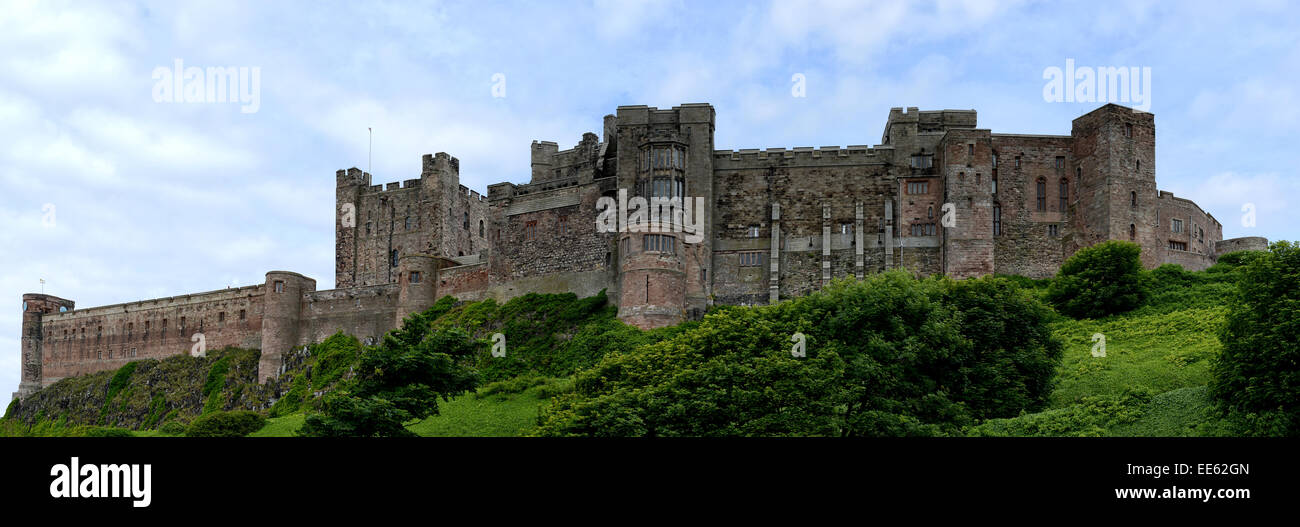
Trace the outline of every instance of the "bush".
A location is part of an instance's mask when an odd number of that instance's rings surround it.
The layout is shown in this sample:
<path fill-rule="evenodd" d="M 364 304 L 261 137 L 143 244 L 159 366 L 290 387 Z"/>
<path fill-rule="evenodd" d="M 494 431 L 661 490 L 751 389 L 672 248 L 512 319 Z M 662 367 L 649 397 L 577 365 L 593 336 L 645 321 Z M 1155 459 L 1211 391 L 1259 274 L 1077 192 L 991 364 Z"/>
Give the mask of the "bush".
<path fill-rule="evenodd" d="M 185 431 L 186 437 L 243 437 L 262 428 L 266 423 L 266 418 L 257 412 L 247 411 L 234 411 L 226 412 L 218 411 L 199 417 Z"/>
<path fill-rule="evenodd" d="M 180 436 L 185 435 L 188 427 L 185 423 L 174 421 L 169 421 L 161 426 L 158 430 L 162 435 L 171 436 Z"/>
<path fill-rule="evenodd" d="M 430 331 L 430 319 L 422 313 L 417 313 L 407 317 L 401 328 L 388 332 L 380 345 L 367 349 L 360 360 L 355 377 L 344 386 L 331 391 L 325 398 L 323 405 L 324 415 L 308 415 L 299 435 L 336 437 L 347 436 L 405 436 L 414 435 L 403 427 L 409 421 L 425 418 L 438 413 L 438 397 L 447 398 L 475 389 L 478 383 L 477 373 L 464 366 L 478 346 L 464 331 L 457 329 Z"/>
<path fill-rule="evenodd" d="M 1287 435 L 1300 435 L 1300 246 L 1283 240 L 1270 246 L 1270 252 L 1247 258 L 1240 271 L 1237 291 L 1229 298 L 1229 312 L 1219 337 L 1224 346 L 1213 365 L 1214 380 L 1210 383 L 1210 393 L 1233 417 L 1253 421 L 1257 426 Z"/>
<path fill-rule="evenodd" d="M 860 281 L 840 280 L 816 293 L 767 307 L 716 307 L 700 323 L 633 350 L 610 352 L 594 367 L 576 375 L 571 392 L 558 394 L 542 411 L 536 433 L 544 435 L 685 436 L 942 435 L 956 432 L 977 418 L 1006 416 L 1044 406 L 1061 348 L 1046 325 L 1053 313 L 1010 281 L 996 277 L 957 282 L 947 279 L 917 280 L 902 272 L 889 272 Z M 795 357 L 791 352 L 795 333 L 803 333 L 806 357 Z"/>
<path fill-rule="evenodd" d="M 1061 313 L 1076 318 L 1098 318 L 1138 308 L 1146 299 L 1148 294 L 1148 284 L 1140 259 L 1140 247 L 1135 243 L 1111 240 L 1078 251 L 1065 261 L 1048 290 L 1047 299 Z"/>
<path fill-rule="evenodd" d="M 78 428 L 77 433 L 82 437 L 134 437 L 130 430 L 119 428 L 91 426 L 86 426 Z"/>

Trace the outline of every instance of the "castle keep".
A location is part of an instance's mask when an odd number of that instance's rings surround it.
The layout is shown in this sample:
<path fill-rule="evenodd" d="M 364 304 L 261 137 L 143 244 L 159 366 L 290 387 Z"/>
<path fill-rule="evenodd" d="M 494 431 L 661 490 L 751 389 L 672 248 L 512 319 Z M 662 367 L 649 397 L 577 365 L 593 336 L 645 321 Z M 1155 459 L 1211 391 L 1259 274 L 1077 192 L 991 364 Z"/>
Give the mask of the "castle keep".
<path fill-rule="evenodd" d="M 1049 278 L 1076 249 L 1110 239 L 1135 241 L 1147 268 L 1173 262 L 1191 270 L 1205 269 L 1226 251 L 1267 248 L 1264 238 L 1222 239 L 1222 224 L 1194 203 L 1156 188 L 1154 115 L 1111 104 L 1075 119 L 1069 135 L 1002 134 L 978 127 L 974 110 L 891 109 L 878 145 L 714 150 L 715 111 L 709 104 L 686 104 L 670 109 L 626 105 L 604 118 L 602 134 L 586 133 L 574 148 L 561 151 L 553 141 L 532 143 L 530 182 L 491 184 L 486 197 L 459 184 L 459 160 L 444 153 L 424 156 L 419 178 L 379 185 L 357 168 L 337 171 L 335 215 L 336 249 L 335 290 L 317 290 L 315 280 L 289 271 L 269 271 L 262 285 L 80 309 L 70 300 L 43 294 L 24 294 L 20 398 L 67 376 L 118 368 L 127 361 L 188 353 L 202 334 L 206 347 L 236 346 L 261 349 L 260 379 L 278 376 L 283 352 L 343 330 L 364 340 L 378 337 L 447 294 L 463 300 L 507 299 L 530 292 L 572 292 L 584 297 L 606 290 L 624 322 L 654 328 L 701 316 L 711 304 L 761 304 L 814 291 L 832 279 L 896 269 L 964 278 L 996 273 Z M 703 199 L 701 231 L 638 232 L 597 228 L 602 207 L 627 196 Z"/>

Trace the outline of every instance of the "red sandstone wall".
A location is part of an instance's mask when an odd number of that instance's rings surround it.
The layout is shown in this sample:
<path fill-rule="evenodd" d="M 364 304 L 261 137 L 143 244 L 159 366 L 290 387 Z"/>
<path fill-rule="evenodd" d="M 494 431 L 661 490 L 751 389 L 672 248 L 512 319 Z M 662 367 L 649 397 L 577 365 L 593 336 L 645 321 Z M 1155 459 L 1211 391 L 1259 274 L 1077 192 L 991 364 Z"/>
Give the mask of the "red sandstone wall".
<path fill-rule="evenodd" d="M 45 315 L 42 320 L 43 344 L 43 384 L 48 385 L 64 377 L 115 369 L 128 362 L 144 358 L 161 358 L 189 352 L 196 343 L 191 340 L 195 334 L 203 333 L 206 349 L 213 350 L 228 346 L 259 348 L 261 338 L 264 284 L 239 288 L 99 307 Z"/>

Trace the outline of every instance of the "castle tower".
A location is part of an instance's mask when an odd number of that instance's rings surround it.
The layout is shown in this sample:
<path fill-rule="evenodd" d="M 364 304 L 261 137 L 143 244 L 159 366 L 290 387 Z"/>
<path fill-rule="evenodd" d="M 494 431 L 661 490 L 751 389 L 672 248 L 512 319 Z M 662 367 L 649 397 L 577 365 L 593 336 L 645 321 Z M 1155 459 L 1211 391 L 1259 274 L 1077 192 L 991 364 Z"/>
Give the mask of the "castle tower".
<path fill-rule="evenodd" d="M 296 273 L 285 271 L 271 271 L 266 274 L 265 300 L 262 327 L 261 356 L 259 361 L 258 380 L 263 383 L 267 380 L 278 376 L 282 362 L 282 354 L 298 344 L 302 315 L 302 301 L 303 293 L 315 291 L 315 280 Z"/>
<path fill-rule="evenodd" d="M 21 378 L 18 392 L 12 395 L 16 400 L 40 390 L 43 382 L 44 334 L 42 319 L 44 315 L 73 309 L 75 302 L 50 295 L 31 293 L 22 295 L 23 305 L 21 358 Z"/>
<path fill-rule="evenodd" d="M 336 241 L 336 288 L 353 287 L 357 285 L 357 268 L 359 251 L 358 242 L 358 227 L 360 220 L 361 193 L 369 184 L 370 175 L 355 168 L 347 170 L 337 170 L 336 175 L 336 196 L 335 219 Z"/>
<path fill-rule="evenodd" d="M 1158 217 L 1156 202 L 1158 195 L 1155 179 L 1154 153 L 1155 131 L 1153 114 L 1113 104 L 1108 104 L 1073 120 L 1072 132 L 1075 164 L 1071 182 L 1080 193 L 1079 206 L 1072 218 L 1076 244 L 1069 252 L 1110 239 L 1136 242 L 1143 247 L 1141 258 L 1144 267 L 1153 268 L 1162 261 L 1163 255 L 1158 253 L 1163 246 L 1157 235 Z"/>
<path fill-rule="evenodd" d="M 436 300 L 436 284 L 438 265 L 438 258 L 425 254 L 409 254 L 400 257 L 399 264 L 399 289 L 395 322 L 394 327 L 401 327 L 403 320 L 410 314 L 424 311 L 433 305 Z"/>
<path fill-rule="evenodd" d="M 619 232 L 619 317 L 626 322 L 645 328 L 677 324 L 689 316 L 697 316 L 707 308 L 712 277 L 712 165 L 714 109 L 708 104 L 687 104 L 667 110 L 637 106 L 618 107 L 616 121 L 618 191 L 627 196 L 628 224 L 640 215 L 651 223 L 649 232 L 630 225 Z M 701 226 L 700 232 L 689 232 L 692 225 Z"/>

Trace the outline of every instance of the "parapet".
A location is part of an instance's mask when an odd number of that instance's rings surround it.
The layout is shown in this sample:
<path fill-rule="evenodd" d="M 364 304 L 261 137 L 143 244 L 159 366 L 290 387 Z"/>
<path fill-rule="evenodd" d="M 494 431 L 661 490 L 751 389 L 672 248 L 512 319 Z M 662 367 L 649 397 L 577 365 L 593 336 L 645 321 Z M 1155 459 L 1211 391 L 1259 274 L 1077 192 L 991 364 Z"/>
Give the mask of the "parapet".
<path fill-rule="evenodd" d="M 892 153 L 894 147 L 884 146 L 851 145 L 843 148 L 836 146 L 823 146 L 819 148 L 808 147 L 782 148 L 726 150 L 713 150 L 714 169 L 740 168 L 749 163 L 769 164 L 774 162 L 791 161 L 796 164 L 883 163 L 889 161 L 879 154 L 881 150 Z"/>

